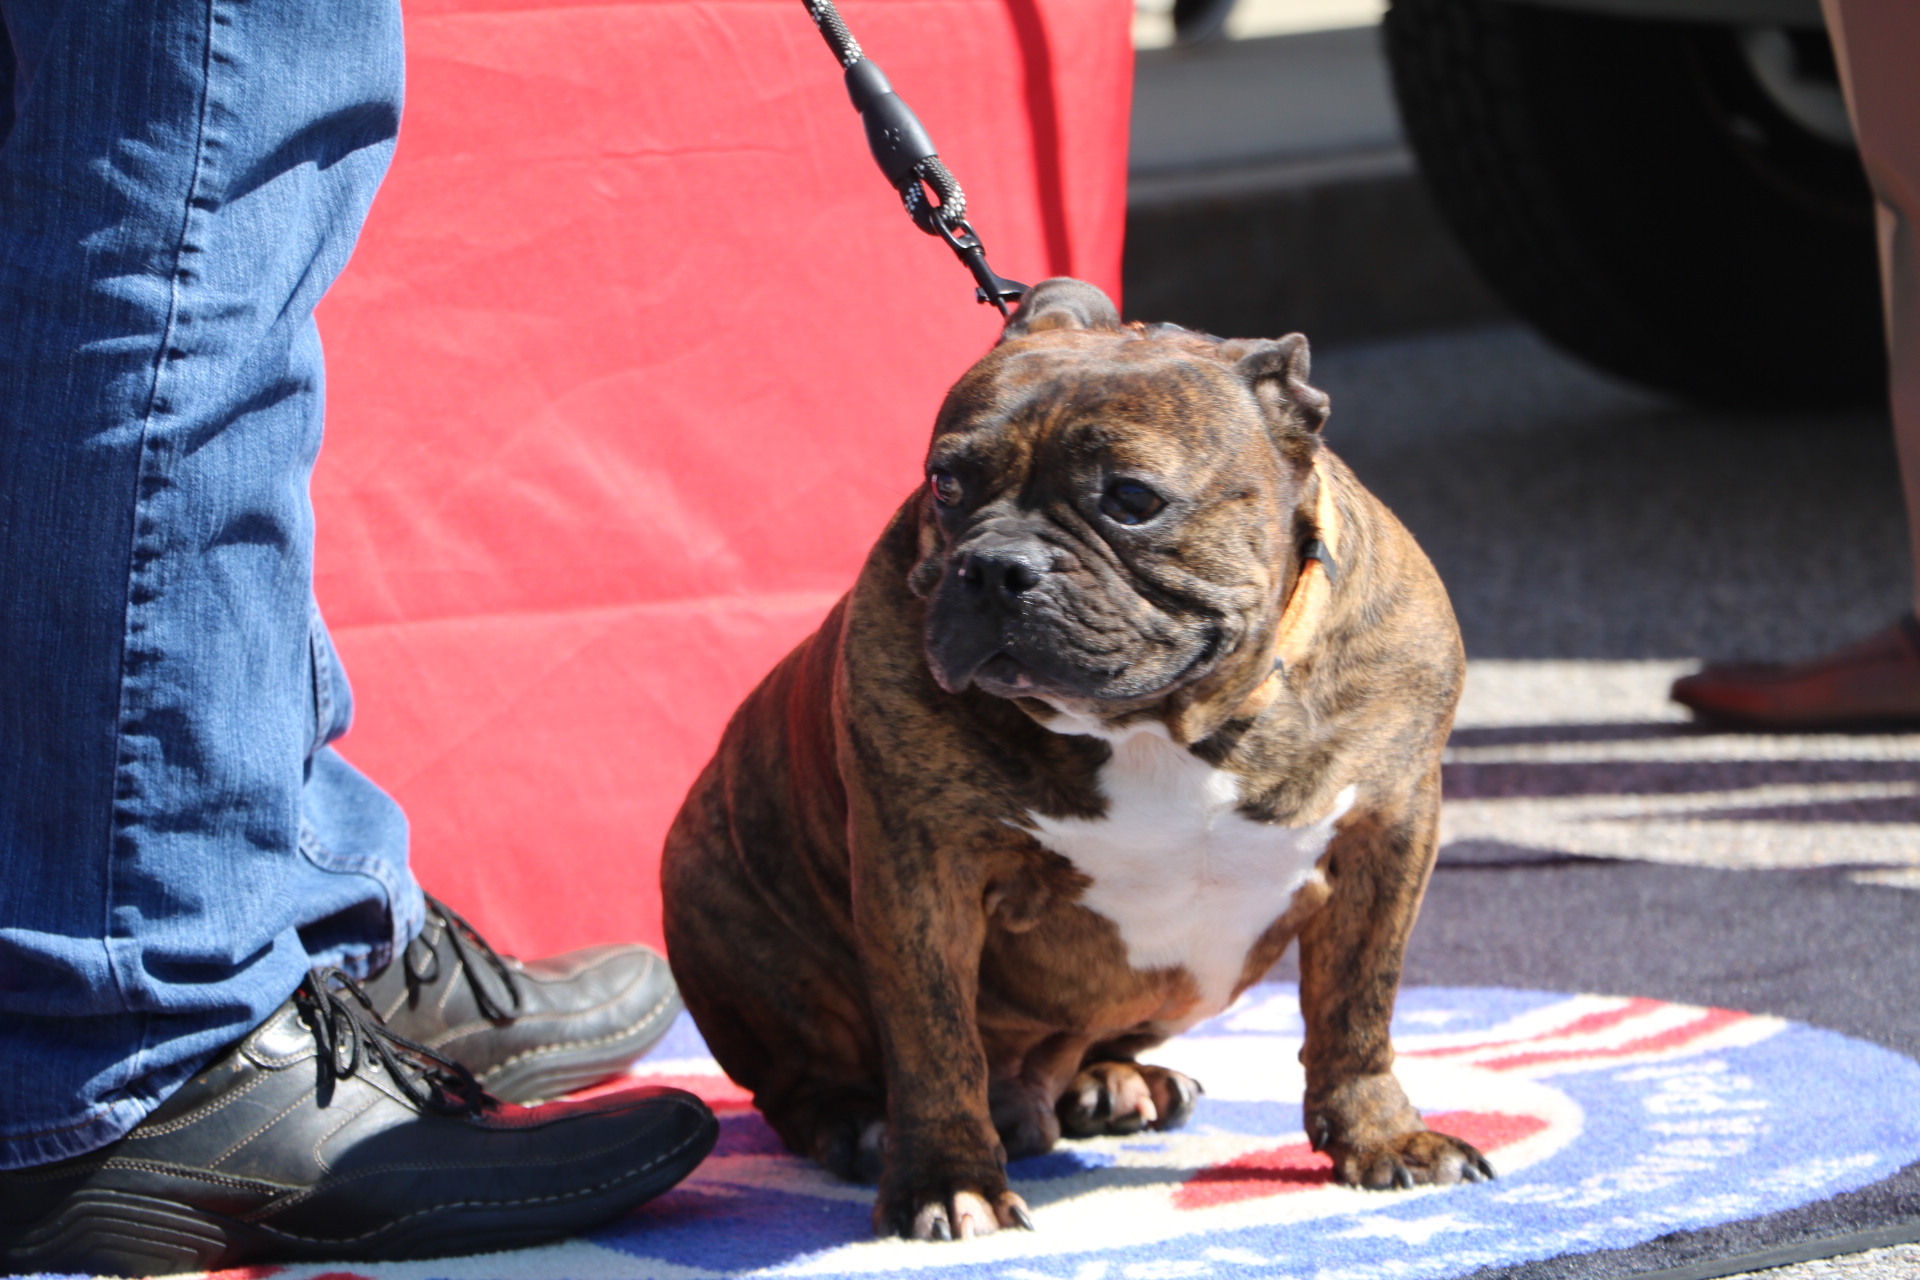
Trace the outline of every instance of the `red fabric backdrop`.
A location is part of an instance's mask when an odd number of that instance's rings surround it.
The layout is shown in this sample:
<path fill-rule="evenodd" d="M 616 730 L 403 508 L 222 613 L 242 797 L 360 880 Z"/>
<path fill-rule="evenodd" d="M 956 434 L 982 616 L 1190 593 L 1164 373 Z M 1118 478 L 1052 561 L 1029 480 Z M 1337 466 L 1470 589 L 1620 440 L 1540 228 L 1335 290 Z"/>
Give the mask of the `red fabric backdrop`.
<path fill-rule="evenodd" d="M 409 0 L 409 96 L 398 155 L 354 260 L 320 311 L 329 360 L 329 435 L 313 485 L 320 524 L 316 587 L 357 690 L 357 723 L 341 749 L 407 806 L 420 879 L 521 955 L 624 937 L 660 941 L 657 863 L 665 827 L 738 699 L 844 590 L 889 513 L 913 485 L 939 396 L 996 335 L 997 322 L 943 246 L 912 228 L 872 164 L 832 60 L 797 0 L 686 0 L 578 6 L 504 0 Z M 1118 293 L 1130 76 L 1129 0 L 849 0 L 843 11 L 856 34 L 921 116 L 966 188 L 996 268 L 1018 279 L 1073 273 Z"/>

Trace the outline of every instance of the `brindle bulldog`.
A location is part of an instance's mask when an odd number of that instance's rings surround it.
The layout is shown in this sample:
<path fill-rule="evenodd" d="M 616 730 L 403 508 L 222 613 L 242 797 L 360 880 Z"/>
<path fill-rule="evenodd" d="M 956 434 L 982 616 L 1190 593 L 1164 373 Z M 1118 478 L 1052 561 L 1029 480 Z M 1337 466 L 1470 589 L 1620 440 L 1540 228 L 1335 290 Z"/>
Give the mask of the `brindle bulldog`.
<path fill-rule="evenodd" d="M 1441 754 L 1463 675 L 1462 646 L 1443 586 L 1410 535 L 1321 442 L 1328 398 L 1309 384 L 1305 339 L 1223 341 L 1168 326 L 1126 325 L 1091 285 L 1059 278 L 1038 286 L 940 409 L 921 486 L 892 519 L 848 597 L 746 699 L 671 828 L 663 870 L 667 943 L 681 992 L 708 1044 L 789 1147 L 843 1176 L 879 1182 L 875 1230 L 943 1240 L 1032 1222 L 1003 1165 L 1073 1136 L 1174 1128 L 1190 1117 L 1198 1085 L 1135 1055 L 1224 1008 L 1299 939 L 1306 1131 L 1339 1182 L 1375 1188 L 1481 1180 L 1493 1171 L 1469 1144 L 1427 1129 L 1395 1079 L 1388 1030 L 1406 942 L 1435 856 Z"/>

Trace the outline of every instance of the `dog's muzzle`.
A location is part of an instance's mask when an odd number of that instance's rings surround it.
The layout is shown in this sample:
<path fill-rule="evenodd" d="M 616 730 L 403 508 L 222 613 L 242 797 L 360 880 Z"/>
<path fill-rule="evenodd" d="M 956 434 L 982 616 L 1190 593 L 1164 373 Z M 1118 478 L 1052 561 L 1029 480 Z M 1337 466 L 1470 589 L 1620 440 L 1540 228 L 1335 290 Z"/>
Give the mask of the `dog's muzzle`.
<path fill-rule="evenodd" d="M 1048 611 L 1047 579 L 1053 568 L 1054 551 L 1028 532 L 988 526 L 951 554 L 943 578 L 929 605 L 926 641 L 927 658 L 938 682 L 950 692 L 961 692 L 978 681 L 986 691 L 1002 696 L 1015 696 L 1053 687 L 1053 682 L 1030 668 L 1034 664 L 1050 669 L 1062 664 L 1048 660 L 1044 614 Z"/>

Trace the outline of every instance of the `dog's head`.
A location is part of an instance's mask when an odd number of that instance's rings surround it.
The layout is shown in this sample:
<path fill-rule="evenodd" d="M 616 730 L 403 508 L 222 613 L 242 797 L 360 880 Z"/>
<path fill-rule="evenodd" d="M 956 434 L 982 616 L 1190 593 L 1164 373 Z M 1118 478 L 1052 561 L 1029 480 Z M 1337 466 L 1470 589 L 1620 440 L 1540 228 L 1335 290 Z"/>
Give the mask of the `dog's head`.
<path fill-rule="evenodd" d="M 950 693 L 971 687 L 1016 700 L 1044 721 L 1060 713 L 1111 725 L 1201 685 L 1264 677 L 1265 654 L 1311 518 L 1301 516 L 1329 401 L 1309 384 L 1305 338 L 1225 342 L 1169 326 L 1124 326 L 1104 293 L 1080 281 L 1054 278 L 1036 287 L 1009 321 L 1000 343 L 955 385 L 942 407 L 927 458 L 919 559 L 908 582 L 927 601 L 925 646 L 932 673 Z"/>

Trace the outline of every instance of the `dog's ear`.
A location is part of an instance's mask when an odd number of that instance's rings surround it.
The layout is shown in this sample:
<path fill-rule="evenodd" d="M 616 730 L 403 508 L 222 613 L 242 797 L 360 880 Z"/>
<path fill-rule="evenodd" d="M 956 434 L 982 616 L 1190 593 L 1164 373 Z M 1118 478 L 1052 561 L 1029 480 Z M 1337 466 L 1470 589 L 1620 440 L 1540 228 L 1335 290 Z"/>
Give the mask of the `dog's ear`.
<path fill-rule="evenodd" d="M 1293 333 L 1277 339 L 1244 344 L 1248 352 L 1238 359 L 1233 369 L 1245 379 L 1270 427 L 1278 436 L 1296 432 L 1319 433 L 1329 415 L 1330 403 L 1328 395 L 1307 382 L 1310 366 L 1308 341 L 1301 333 Z"/>
<path fill-rule="evenodd" d="M 1096 329 L 1118 330 L 1122 324 L 1117 309 L 1101 290 L 1085 282 L 1065 277 L 1056 277 L 1041 282 L 1028 292 L 1005 326 L 1001 342 L 1049 330 Z"/>

